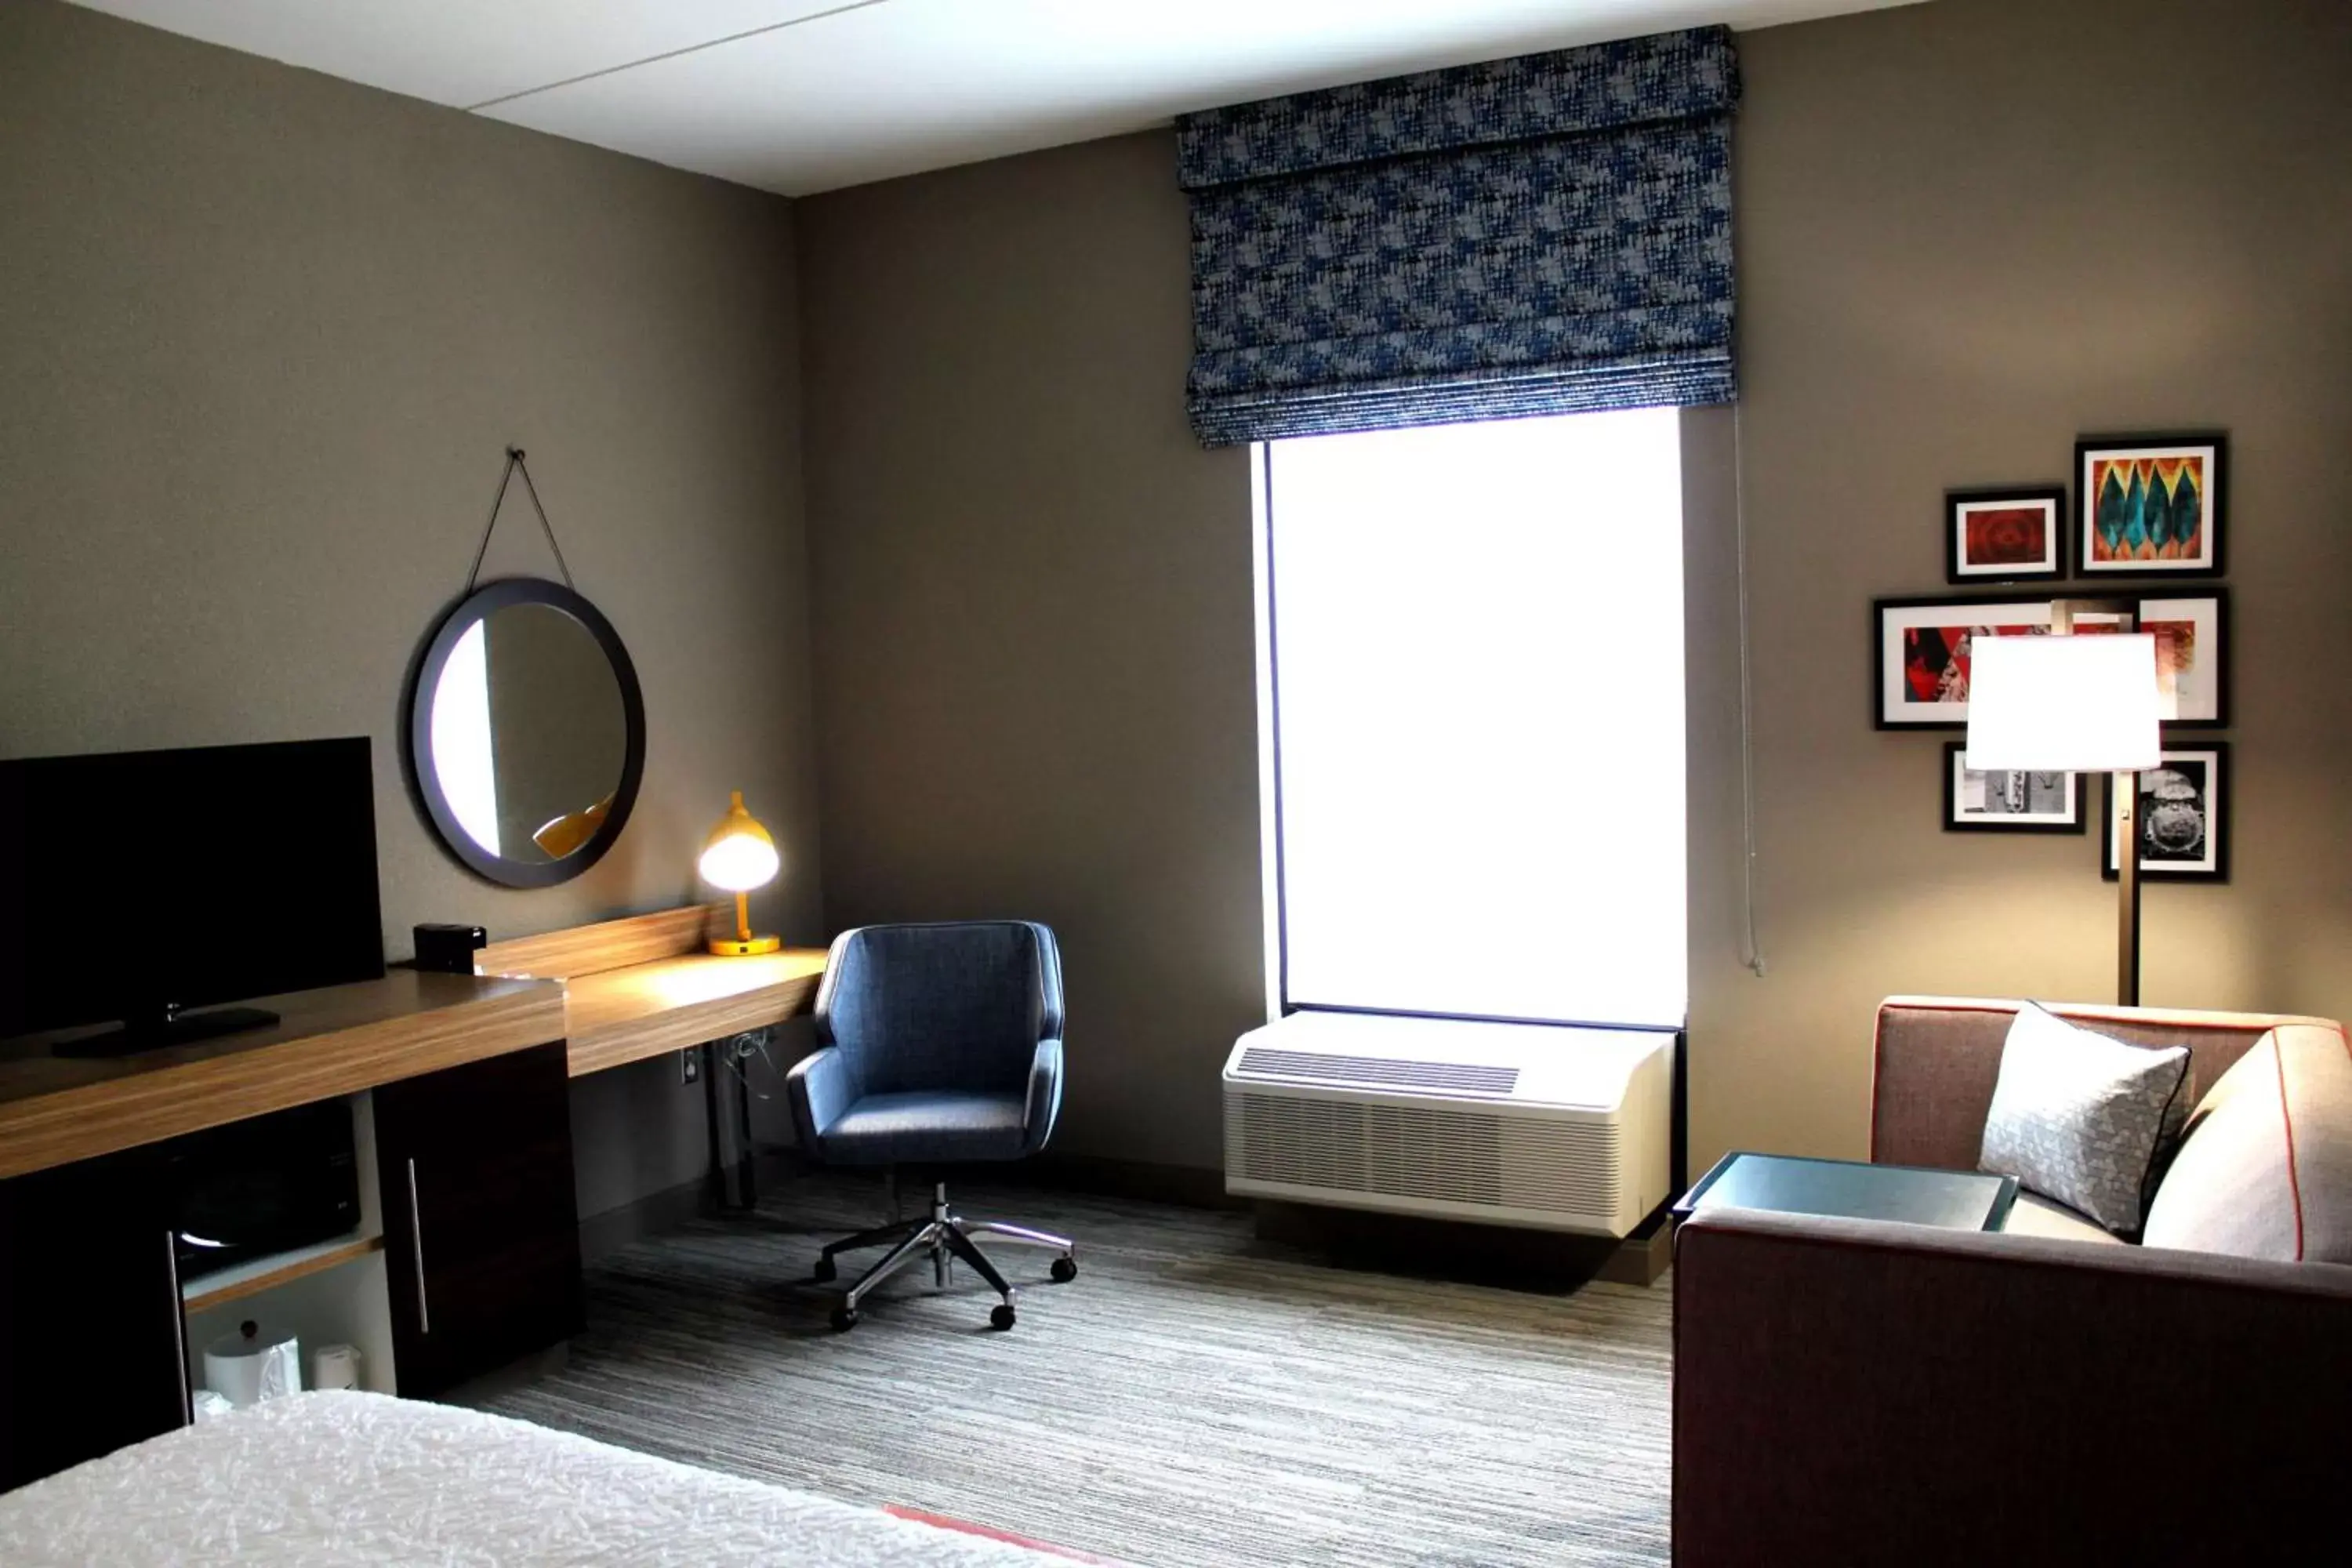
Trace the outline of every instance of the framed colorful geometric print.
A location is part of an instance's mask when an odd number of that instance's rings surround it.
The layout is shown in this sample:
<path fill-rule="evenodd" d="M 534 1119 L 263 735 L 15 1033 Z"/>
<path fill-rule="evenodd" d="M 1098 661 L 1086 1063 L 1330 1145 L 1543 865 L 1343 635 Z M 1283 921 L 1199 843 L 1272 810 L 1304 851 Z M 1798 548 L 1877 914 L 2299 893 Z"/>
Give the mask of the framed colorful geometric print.
<path fill-rule="evenodd" d="M 2063 575 L 2063 552 L 2068 526 L 2063 487 L 2021 487 L 1947 493 L 1947 577 L 1953 584 L 2054 579 Z"/>
<path fill-rule="evenodd" d="M 2085 437 L 2077 442 L 2078 572 L 2083 578 L 2121 574 L 2219 575 L 2222 570 L 2225 438 L 2218 434 L 2166 437 Z"/>
<path fill-rule="evenodd" d="M 1966 725 L 1971 644 L 1978 636 L 2046 635 L 2053 618 L 2050 602 L 1947 597 L 1879 600 L 1873 605 L 1875 672 L 1873 721 L 1878 729 L 1956 729 Z"/>
<path fill-rule="evenodd" d="M 2227 880 L 2229 750 L 2225 742 L 2214 742 L 2197 748 L 2162 749 L 2159 767 L 2138 773 L 2136 825 L 2141 875 Z M 2106 776 L 2102 852 L 2102 875 L 2112 880 L 2117 876 L 2112 774 Z"/>
<path fill-rule="evenodd" d="M 2082 833 L 2085 827 L 2079 776 L 2072 773 L 1982 772 L 1968 767 L 1962 741 L 1945 744 L 1944 828 L 1948 831 Z"/>
<path fill-rule="evenodd" d="M 2228 622 L 2226 595 L 2218 588 L 2189 595 L 2138 600 L 2136 619 L 2137 629 L 2154 635 L 2158 668 L 2160 721 L 2168 727 L 2222 727 L 2228 723 Z"/>

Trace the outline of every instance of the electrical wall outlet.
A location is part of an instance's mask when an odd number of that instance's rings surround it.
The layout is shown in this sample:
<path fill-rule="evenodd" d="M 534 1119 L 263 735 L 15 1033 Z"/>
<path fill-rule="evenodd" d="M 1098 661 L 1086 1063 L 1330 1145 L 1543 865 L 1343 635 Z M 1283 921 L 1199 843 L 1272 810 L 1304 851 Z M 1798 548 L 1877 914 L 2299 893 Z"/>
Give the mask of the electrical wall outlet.
<path fill-rule="evenodd" d="M 680 1074 L 680 1084 L 688 1086 L 700 1082 L 702 1073 L 702 1054 L 699 1047 L 688 1048 L 679 1053 Z"/>

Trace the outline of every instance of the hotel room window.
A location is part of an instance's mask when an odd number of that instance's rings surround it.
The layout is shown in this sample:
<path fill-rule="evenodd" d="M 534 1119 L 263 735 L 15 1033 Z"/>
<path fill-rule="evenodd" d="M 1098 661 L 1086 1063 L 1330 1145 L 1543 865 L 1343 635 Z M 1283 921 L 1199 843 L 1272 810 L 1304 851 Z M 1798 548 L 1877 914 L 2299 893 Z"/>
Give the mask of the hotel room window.
<path fill-rule="evenodd" d="M 1269 936 L 1281 1006 L 1678 1028 L 1686 1009 L 1685 722 L 1680 465 L 1676 411 L 1654 409 L 1283 440 L 1260 445 L 1262 768 L 1269 799 Z"/>

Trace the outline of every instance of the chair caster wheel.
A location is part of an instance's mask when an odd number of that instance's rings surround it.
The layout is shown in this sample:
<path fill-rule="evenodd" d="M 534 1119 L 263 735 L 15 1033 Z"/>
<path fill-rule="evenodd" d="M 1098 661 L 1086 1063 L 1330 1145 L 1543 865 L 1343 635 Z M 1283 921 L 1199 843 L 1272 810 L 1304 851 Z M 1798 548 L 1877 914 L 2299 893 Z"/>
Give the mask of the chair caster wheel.
<path fill-rule="evenodd" d="M 1073 1257 L 1065 1256 L 1055 1259 L 1051 1265 L 1050 1277 L 1055 1283 L 1066 1283 L 1076 1278 L 1077 1267 Z"/>
<path fill-rule="evenodd" d="M 830 1315 L 831 1327 L 837 1332 L 847 1331 L 856 1325 L 860 1318 L 859 1311 L 845 1307 L 835 1307 Z"/>
<path fill-rule="evenodd" d="M 990 1320 L 992 1328 L 1000 1331 L 1009 1331 L 1014 1327 L 1016 1321 L 1015 1308 L 1010 1304 L 1000 1304 L 992 1310 Z"/>
<path fill-rule="evenodd" d="M 813 1279 L 819 1283 L 834 1281 L 837 1276 L 837 1267 L 830 1257 L 821 1257 L 813 1270 Z"/>

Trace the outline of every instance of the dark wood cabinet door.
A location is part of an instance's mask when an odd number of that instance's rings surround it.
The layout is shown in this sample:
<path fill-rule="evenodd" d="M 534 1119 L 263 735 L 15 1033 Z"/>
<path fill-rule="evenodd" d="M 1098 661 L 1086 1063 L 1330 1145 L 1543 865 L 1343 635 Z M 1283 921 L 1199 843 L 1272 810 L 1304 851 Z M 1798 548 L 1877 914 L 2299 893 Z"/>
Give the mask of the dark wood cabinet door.
<path fill-rule="evenodd" d="M 142 1151 L 0 1182 L 0 1490 L 16 1487 L 184 1425 L 189 1420 L 182 1312 L 171 1227 L 157 1163 Z"/>
<path fill-rule="evenodd" d="M 396 1381 L 403 1395 L 428 1397 L 578 1333 L 583 1311 L 565 1050 L 560 1042 L 380 1087 L 373 1094 Z"/>

